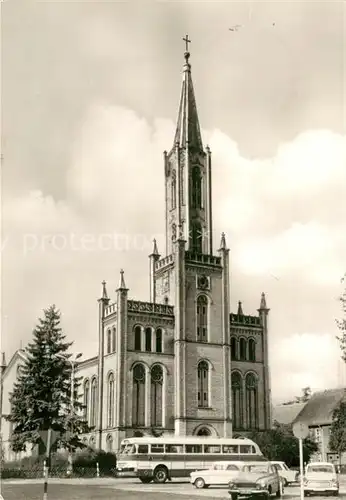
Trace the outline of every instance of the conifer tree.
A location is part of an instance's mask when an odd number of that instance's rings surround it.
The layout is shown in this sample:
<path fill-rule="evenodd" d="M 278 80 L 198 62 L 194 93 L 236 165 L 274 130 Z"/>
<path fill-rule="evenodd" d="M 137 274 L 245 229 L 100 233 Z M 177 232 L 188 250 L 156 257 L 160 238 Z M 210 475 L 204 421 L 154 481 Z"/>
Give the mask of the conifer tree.
<path fill-rule="evenodd" d="M 53 305 L 44 311 L 44 316 L 40 320 L 33 332 L 33 341 L 25 348 L 26 360 L 20 368 L 18 379 L 10 396 L 11 414 L 7 418 L 13 424 L 12 441 L 12 450 L 18 452 L 26 449 L 27 444 L 38 445 L 40 454 L 45 451 L 40 432 L 51 428 L 58 437 L 56 445 L 72 449 L 84 446 L 79 437 L 80 434 L 89 430 L 87 424 L 82 417 L 83 406 L 80 402 L 78 396 L 78 388 L 80 384 L 80 378 L 74 376 L 74 395 L 73 409 L 71 403 L 71 364 L 69 360 L 72 355 L 68 352 L 73 342 L 67 342 L 60 326 L 60 311 Z"/>
<path fill-rule="evenodd" d="M 330 431 L 329 448 L 333 451 L 339 454 L 339 460 L 341 465 L 342 453 L 346 452 L 346 396 L 333 411 L 333 418 L 331 427 Z"/>

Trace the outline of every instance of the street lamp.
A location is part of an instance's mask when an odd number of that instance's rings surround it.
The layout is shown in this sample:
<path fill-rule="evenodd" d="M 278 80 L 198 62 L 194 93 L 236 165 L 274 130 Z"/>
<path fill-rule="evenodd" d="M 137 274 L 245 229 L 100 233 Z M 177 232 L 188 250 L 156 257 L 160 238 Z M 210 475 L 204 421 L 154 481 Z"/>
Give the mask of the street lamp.
<path fill-rule="evenodd" d="M 67 358 L 67 356 L 62 354 L 57 354 L 57 358 L 58 357 L 63 359 L 71 364 L 71 379 L 70 383 L 71 387 L 70 402 L 70 406 L 71 428 L 71 436 L 73 433 L 73 424 L 74 402 L 74 380 L 75 368 L 77 361 L 82 355 L 80 352 L 73 355 L 72 358 Z M 70 475 L 73 471 L 73 463 L 72 446 L 70 445 L 69 449 L 67 473 Z"/>

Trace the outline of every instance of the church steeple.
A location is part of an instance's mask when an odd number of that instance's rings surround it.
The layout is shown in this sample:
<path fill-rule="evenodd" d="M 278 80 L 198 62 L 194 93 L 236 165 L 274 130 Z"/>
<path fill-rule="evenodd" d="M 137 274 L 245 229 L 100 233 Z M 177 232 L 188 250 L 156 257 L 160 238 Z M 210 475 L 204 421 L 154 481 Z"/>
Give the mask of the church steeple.
<path fill-rule="evenodd" d="M 180 101 L 177 123 L 174 141 L 174 146 L 178 145 L 180 147 L 185 148 L 188 143 L 189 148 L 193 148 L 194 150 L 203 151 L 203 146 L 201 136 L 194 91 L 191 75 L 191 66 L 189 62 L 190 54 L 188 50 L 188 44 L 190 41 L 187 34 L 186 38 L 182 39 L 186 42 L 186 50 L 184 54 L 185 62 L 183 69 L 183 78 Z"/>
<path fill-rule="evenodd" d="M 191 74 L 191 66 L 189 62 L 190 55 L 188 48 L 189 39 L 187 34 L 183 39 L 186 44 L 186 49 L 184 54 L 185 62 L 183 69 L 183 77 L 177 123 L 173 147 L 168 154 L 164 153 L 166 193 L 166 255 L 173 254 L 174 242 L 178 239 L 186 242 L 186 249 L 193 254 L 212 254 L 212 208 L 211 185 L 211 152 L 208 146 L 204 152 Z"/>

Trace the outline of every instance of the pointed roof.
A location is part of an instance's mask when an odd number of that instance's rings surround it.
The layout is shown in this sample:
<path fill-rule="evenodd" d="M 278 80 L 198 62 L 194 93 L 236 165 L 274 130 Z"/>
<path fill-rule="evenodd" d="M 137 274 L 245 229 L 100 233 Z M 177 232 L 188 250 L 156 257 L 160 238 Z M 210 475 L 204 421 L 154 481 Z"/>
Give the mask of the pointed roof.
<path fill-rule="evenodd" d="M 203 151 L 203 147 L 199 123 L 195 97 L 191 75 L 191 66 L 189 62 L 190 53 L 186 50 L 184 54 L 185 59 L 185 63 L 183 67 L 183 78 L 180 101 L 174 144 L 180 147 L 185 148 L 188 142 L 189 147 L 196 150 Z M 186 38 L 186 45 L 189 41 L 187 35 Z"/>
<path fill-rule="evenodd" d="M 264 310 L 268 309 L 266 303 L 266 299 L 265 294 L 266 293 L 262 292 L 261 296 L 260 309 L 258 310 Z"/>
<path fill-rule="evenodd" d="M 242 303 L 240 300 L 238 303 L 238 309 L 237 314 L 240 315 L 244 315 L 242 307 Z"/>
<path fill-rule="evenodd" d="M 160 253 L 159 255 L 156 239 L 155 238 L 153 241 L 153 250 L 150 256 L 150 257 L 153 256 L 160 257 Z"/>
<path fill-rule="evenodd" d="M 120 277 L 118 290 L 127 290 L 124 278 L 124 272 L 122 268 L 120 271 Z"/>
<path fill-rule="evenodd" d="M 104 280 L 102 283 L 102 299 L 108 299 L 107 291 L 106 287 L 106 283 Z"/>
<path fill-rule="evenodd" d="M 328 425 L 332 423 L 333 411 L 342 400 L 346 400 L 346 388 L 337 388 L 335 389 L 331 389 L 314 393 L 304 406 L 300 412 L 295 418 L 295 422 L 305 422 L 308 426 L 321 425 Z"/>
<path fill-rule="evenodd" d="M 219 250 L 227 250 L 227 247 L 225 233 L 223 232 L 222 231 L 221 238 L 220 246 Z"/>

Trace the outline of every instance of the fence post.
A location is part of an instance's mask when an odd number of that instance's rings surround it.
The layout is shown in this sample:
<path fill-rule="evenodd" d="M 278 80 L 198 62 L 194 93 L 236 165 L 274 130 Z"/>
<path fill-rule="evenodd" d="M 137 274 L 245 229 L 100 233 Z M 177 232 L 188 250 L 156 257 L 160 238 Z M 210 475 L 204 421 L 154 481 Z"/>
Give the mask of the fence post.
<path fill-rule="evenodd" d="M 97 479 L 98 477 L 99 479 L 99 474 L 100 476 L 99 471 L 99 464 L 97 461 L 96 466 Z"/>

